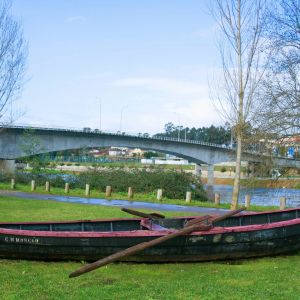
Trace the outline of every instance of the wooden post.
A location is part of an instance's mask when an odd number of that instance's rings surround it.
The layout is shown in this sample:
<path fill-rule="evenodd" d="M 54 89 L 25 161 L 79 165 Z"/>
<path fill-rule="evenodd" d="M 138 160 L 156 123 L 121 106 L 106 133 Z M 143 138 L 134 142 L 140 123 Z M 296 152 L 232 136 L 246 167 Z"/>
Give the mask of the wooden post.
<path fill-rule="evenodd" d="M 133 198 L 133 191 L 132 187 L 128 187 L 128 198 Z"/>
<path fill-rule="evenodd" d="M 251 196 L 248 194 L 246 194 L 245 197 L 245 205 L 246 209 L 249 209 L 250 208 Z"/>
<path fill-rule="evenodd" d="M 69 188 L 70 190 L 69 183 L 65 183 L 65 187 L 64 191 L 66 194 L 69 193 Z"/>
<path fill-rule="evenodd" d="M 106 197 L 110 197 L 112 192 L 112 187 L 110 186 L 106 186 L 106 190 L 105 195 Z"/>
<path fill-rule="evenodd" d="M 46 181 L 45 186 L 45 191 L 50 192 L 50 185 L 49 181 Z"/>
<path fill-rule="evenodd" d="M 36 188 L 35 180 L 32 180 L 31 183 L 31 191 L 34 191 Z"/>
<path fill-rule="evenodd" d="M 191 191 L 187 191 L 186 194 L 186 202 L 189 203 L 191 202 L 191 195 L 192 195 Z"/>
<path fill-rule="evenodd" d="M 89 196 L 90 194 L 90 185 L 88 184 L 86 184 L 85 189 L 85 196 Z"/>
<path fill-rule="evenodd" d="M 280 197 L 280 210 L 284 210 L 286 207 L 286 198 L 284 197 Z"/>
<path fill-rule="evenodd" d="M 163 192 L 162 189 L 158 189 L 157 192 L 157 200 L 162 200 L 162 196 Z"/>
<path fill-rule="evenodd" d="M 15 189 L 15 179 L 11 179 L 11 189 Z"/>
<path fill-rule="evenodd" d="M 214 201 L 216 206 L 219 206 L 220 204 L 220 198 L 221 198 L 219 193 L 215 193 Z"/>

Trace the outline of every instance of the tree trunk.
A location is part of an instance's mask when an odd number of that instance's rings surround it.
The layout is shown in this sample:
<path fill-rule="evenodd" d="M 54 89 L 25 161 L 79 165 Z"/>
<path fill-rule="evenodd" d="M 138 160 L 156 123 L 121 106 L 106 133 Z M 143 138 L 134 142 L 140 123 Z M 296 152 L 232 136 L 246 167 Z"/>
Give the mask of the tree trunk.
<path fill-rule="evenodd" d="M 236 209 L 238 206 L 238 199 L 240 187 L 241 162 L 242 150 L 242 145 L 244 125 L 244 116 L 243 112 L 244 96 L 243 72 L 242 55 L 242 51 L 241 28 L 241 1 L 239 0 L 237 2 L 238 21 L 237 28 L 237 48 L 238 70 L 239 91 L 238 98 L 238 117 L 236 127 L 237 150 L 236 157 L 236 166 L 234 182 L 233 191 L 232 196 L 231 209 Z"/>
<path fill-rule="evenodd" d="M 260 84 L 266 70 L 269 57 L 272 53 L 272 49 L 266 46 L 264 34 L 265 18 L 267 14 L 267 1 L 263 0 L 215 0 L 210 1 L 213 13 L 221 31 L 225 38 L 220 41 L 220 47 L 221 61 L 224 79 L 220 85 L 221 91 L 216 88 L 218 94 L 217 99 L 220 105 L 220 111 L 225 119 L 230 122 L 233 130 L 237 145 L 236 152 L 236 169 L 232 197 L 231 208 L 234 209 L 238 206 L 238 199 L 240 187 L 242 152 L 246 138 L 254 135 L 255 131 L 250 133 L 245 129 L 252 129 L 257 117 L 255 112 L 262 103 L 256 100 L 259 93 L 255 92 L 260 89 Z M 223 101 L 227 101 L 228 107 Z"/>
<path fill-rule="evenodd" d="M 233 189 L 231 207 L 231 209 L 234 210 L 238 207 L 238 199 L 240 187 L 240 180 L 241 168 L 241 164 L 242 144 L 242 137 L 241 133 L 238 133 L 236 138 L 237 140 L 237 145 L 236 162 L 236 166 L 234 182 Z"/>

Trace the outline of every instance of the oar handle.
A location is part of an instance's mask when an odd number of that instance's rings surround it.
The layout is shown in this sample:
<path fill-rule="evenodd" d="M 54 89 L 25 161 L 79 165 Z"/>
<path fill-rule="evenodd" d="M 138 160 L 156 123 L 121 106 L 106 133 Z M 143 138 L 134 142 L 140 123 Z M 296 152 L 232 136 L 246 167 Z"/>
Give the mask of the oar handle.
<path fill-rule="evenodd" d="M 130 214 L 141 217 L 145 218 L 154 219 L 165 218 L 165 216 L 158 213 L 153 213 L 149 214 L 135 210 L 134 210 L 127 208 L 121 208 L 121 210 Z"/>
<path fill-rule="evenodd" d="M 242 207 L 239 209 L 231 211 L 228 213 L 218 217 L 212 219 L 212 224 L 217 223 L 215 222 L 221 221 L 225 219 L 235 215 L 247 209 L 245 208 L 247 207 Z"/>

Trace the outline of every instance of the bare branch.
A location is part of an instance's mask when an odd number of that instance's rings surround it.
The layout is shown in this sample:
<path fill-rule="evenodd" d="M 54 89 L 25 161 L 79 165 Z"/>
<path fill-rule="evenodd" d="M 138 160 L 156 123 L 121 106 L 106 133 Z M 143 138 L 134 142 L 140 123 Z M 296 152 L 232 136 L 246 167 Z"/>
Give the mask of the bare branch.
<path fill-rule="evenodd" d="M 20 23 L 13 19 L 10 13 L 11 3 L 8 1 L 3 1 L 0 5 L 0 118 L 1 122 L 7 122 L 10 118 L 10 123 L 12 118 L 5 116 L 7 113 L 7 106 L 15 100 L 23 85 L 23 83 L 27 53 L 27 47 L 23 37 L 22 29 Z"/>

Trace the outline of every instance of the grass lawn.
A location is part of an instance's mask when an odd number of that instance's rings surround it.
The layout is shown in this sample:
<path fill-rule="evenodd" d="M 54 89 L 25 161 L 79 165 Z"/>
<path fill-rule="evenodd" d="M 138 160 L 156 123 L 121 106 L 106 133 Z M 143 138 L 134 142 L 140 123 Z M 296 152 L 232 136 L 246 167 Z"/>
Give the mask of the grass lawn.
<path fill-rule="evenodd" d="M 0 260 L 1 268 L 0 277 L 1 299 L 124 299 L 182 299 L 186 300 L 195 299 L 299 299 L 300 291 L 300 253 L 292 255 L 267 258 L 243 260 L 232 262 L 187 263 L 169 264 L 136 264 L 116 263 L 74 279 L 69 279 L 68 274 L 82 264 L 78 262 L 56 262 L 50 263 L 13 260 Z M 75 219 L 86 219 L 110 217 L 129 217 L 118 208 L 114 208 L 35 200 L 25 200 L 9 197 L 0 197 L 0 221 L 9 221 L 50 220 Z M 169 216 L 175 213 L 168 213 Z"/>
<path fill-rule="evenodd" d="M 97 190 L 91 190 L 89 197 L 93 198 L 110 199 L 127 200 L 147 202 L 157 203 L 172 204 L 178 205 L 193 206 L 215 208 L 219 208 L 230 209 L 230 203 L 223 203 L 218 206 L 215 205 L 214 202 L 208 201 L 204 201 L 192 200 L 189 204 L 183 199 L 171 199 L 163 197 L 162 200 L 157 200 L 155 193 L 135 193 L 133 198 L 131 199 L 128 198 L 128 194 L 125 192 L 113 192 L 111 197 L 106 197 L 104 192 Z M 56 188 L 52 187 L 50 192 L 45 192 L 45 186 L 37 186 L 35 192 L 35 193 L 48 194 L 68 196 L 72 196 L 85 197 L 85 190 L 77 188 L 75 189 L 70 189 L 69 194 L 65 194 L 63 188 Z M 251 205 L 249 210 L 254 211 L 261 211 L 274 210 L 278 209 L 278 206 L 259 206 Z M 27 192 L 31 192 L 30 185 L 20 184 L 16 184 L 15 189 L 17 191 Z M 0 190 L 11 190 L 9 183 L 0 182 Z"/>

